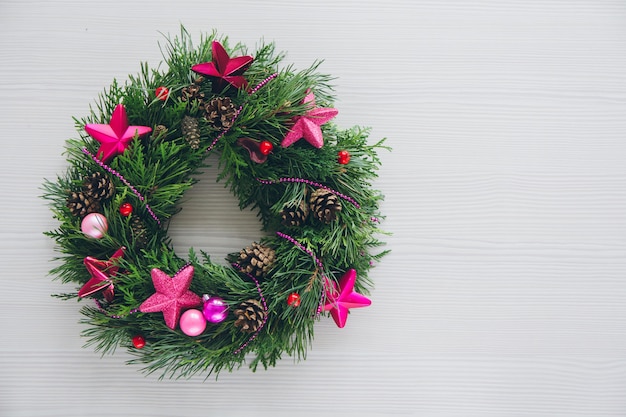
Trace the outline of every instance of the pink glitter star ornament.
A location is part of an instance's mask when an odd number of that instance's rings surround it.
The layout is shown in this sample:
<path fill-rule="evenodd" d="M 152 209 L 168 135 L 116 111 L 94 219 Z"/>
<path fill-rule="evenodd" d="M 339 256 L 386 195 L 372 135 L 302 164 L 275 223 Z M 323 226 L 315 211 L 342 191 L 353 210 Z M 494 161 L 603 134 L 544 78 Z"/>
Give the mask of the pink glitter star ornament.
<path fill-rule="evenodd" d="M 158 312 L 162 312 L 166 324 L 170 329 L 175 329 L 178 323 L 182 309 L 197 307 L 202 304 L 202 298 L 188 289 L 191 283 L 194 272 L 194 267 L 189 264 L 172 277 L 171 277 L 159 269 L 155 268 L 150 272 L 156 292 L 142 303 L 138 310 L 143 313 Z"/>
<path fill-rule="evenodd" d="M 252 56 L 242 56 L 231 58 L 219 42 L 213 40 L 212 47 L 212 62 L 203 63 L 192 66 L 192 70 L 197 73 L 211 77 L 214 92 L 220 92 L 229 84 L 239 89 L 247 86 L 247 81 L 242 75 L 248 68 L 254 59 Z"/>
<path fill-rule="evenodd" d="M 322 311 L 329 311 L 335 322 L 339 328 L 343 328 L 347 320 L 349 309 L 354 308 L 366 307 L 371 305 L 371 300 L 361 294 L 354 291 L 354 287 L 356 280 L 356 270 L 350 269 L 341 278 L 338 285 L 332 280 L 326 279 L 325 291 L 326 293 L 326 302 L 322 307 Z"/>
<path fill-rule="evenodd" d="M 114 285 L 112 279 L 112 277 L 116 275 L 119 269 L 119 267 L 113 263 L 114 260 L 123 256 L 125 247 L 121 247 L 112 255 L 108 261 L 104 261 L 89 257 L 84 258 L 84 264 L 91 276 L 91 279 L 79 290 L 78 295 L 80 297 L 88 296 L 102 290 L 105 298 L 108 302 L 112 302 L 114 295 Z"/>
<path fill-rule="evenodd" d="M 309 89 L 302 102 L 304 104 L 309 104 L 311 109 L 301 116 L 296 116 L 293 120 L 293 125 L 290 130 L 281 142 L 281 147 L 288 147 L 300 139 L 303 138 L 313 146 L 320 149 L 323 145 L 323 136 L 320 126 L 333 118 L 338 114 L 338 110 L 334 108 L 321 108 L 315 107 L 315 98 L 313 93 Z"/>
<path fill-rule="evenodd" d="M 115 156 L 123 153 L 128 147 L 135 136 L 141 136 L 151 132 L 152 128 L 145 126 L 129 126 L 128 119 L 125 108 L 122 104 L 118 104 L 113 111 L 109 124 L 89 124 L 85 125 L 85 131 L 101 144 L 96 154 L 99 159 L 106 164 L 109 161 Z"/>

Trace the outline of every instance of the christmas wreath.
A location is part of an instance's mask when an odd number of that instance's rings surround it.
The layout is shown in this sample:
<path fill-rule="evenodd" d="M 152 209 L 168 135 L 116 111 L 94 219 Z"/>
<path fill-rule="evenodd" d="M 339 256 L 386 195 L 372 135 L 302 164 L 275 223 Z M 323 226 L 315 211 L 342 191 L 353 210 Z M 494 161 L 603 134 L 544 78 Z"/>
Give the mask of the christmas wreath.
<path fill-rule="evenodd" d="M 248 360 L 251 368 L 273 366 L 283 353 L 302 359 L 312 340 L 315 322 L 329 314 L 340 328 L 344 326 L 350 309 L 370 305 L 368 271 L 387 251 L 379 250 L 379 204 L 383 196 L 371 187 L 380 163 L 376 153 L 384 144 L 367 145 L 368 130 L 357 126 L 343 131 L 330 121 L 335 117 L 330 76 L 318 73 L 319 62 L 300 72 L 290 66 L 280 67 L 285 54 L 276 52 L 273 43 L 262 44 L 249 56 L 244 44 L 229 46 L 228 39 L 212 34 L 202 36 L 196 47 L 184 28 L 179 36 L 167 38 L 163 48 L 166 70 L 152 69 L 143 63 L 140 72 L 122 84 L 116 81 L 100 95 L 88 117 L 75 120 L 79 137 L 67 141 L 68 171 L 54 180 L 44 182 L 45 195 L 60 226 L 46 234 L 55 240 L 60 254 L 52 275 L 66 283 L 73 283 L 77 292 L 55 295 L 64 299 L 93 300 L 82 307 L 87 343 L 102 353 L 112 353 L 118 346 L 126 348 L 145 371 L 180 377 L 235 369 Z M 219 159 L 219 176 L 239 200 L 240 210 L 249 207 L 258 212 L 265 235 L 238 252 L 227 255 L 227 265 L 213 263 L 208 254 L 190 250 L 186 260 L 175 253 L 167 233 L 168 222 L 178 211 L 183 194 L 192 187 L 209 154 Z"/>

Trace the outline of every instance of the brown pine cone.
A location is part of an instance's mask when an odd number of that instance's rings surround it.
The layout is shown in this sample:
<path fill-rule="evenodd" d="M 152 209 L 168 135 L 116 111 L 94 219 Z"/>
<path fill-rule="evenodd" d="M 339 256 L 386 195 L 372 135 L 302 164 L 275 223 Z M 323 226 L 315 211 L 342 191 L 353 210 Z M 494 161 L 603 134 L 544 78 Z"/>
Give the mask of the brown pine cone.
<path fill-rule="evenodd" d="M 190 101 L 196 100 L 202 103 L 205 97 L 204 93 L 200 91 L 200 86 L 195 83 L 185 87 L 181 89 L 181 101 L 187 101 L 192 102 Z"/>
<path fill-rule="evenodd" d="M 251 275 L 257 278 L 263 278 L 273 265 L 275 258 L 275 250 L 269 247 L 255 242 L 252 245 L 241 250 L 237 261 L 242 271 Z"/>
<path fill-rule="evenodd" d="M 237 318 L 234 324 L 236 327 L 240 327 L 240 330 L 247 333 L 251 333 L 256 332 L 263 323 L 266 316 L 266 313 L 261 304 L 258 300 L 250 299 L 240 304 L 238 309 L 234 310 L 234 314 Z"/>
<path fill-rule="evenodd" d="M 210 125 L 217 130 L 224 130 L 229 129 L 232 125 L 236 111 L 235 107 L 230 98 L 217 97 L 206 103 L 204 110 L 205 110 L 205 117 Z"/>
<path fill-rule="evenodd" d="M 163 135 L 166 135 L 168 131 L 167 127 L 163 125 L 156 125 L 154 129 L 150 138 L 154 140 L 157 139 Z"/>
<path fill-rule="evenodd" d="M 312 192 L 309 200 L 309 204 L 312 215 L 318 220 L 327 224 L 337 219 L 336 218 L 337 212 L 341 211 L 342 208 L 341 203 L 338 197 L 330 191 L 323 188 L 319 188 Z"/>
<path fill-rule="evenodd" d="M 86 195 L 82 192 L 72 192 L 69 196 L 66 205 L 70 211 L 72 215 L 79 217 L 83 217 L 90 213 L 98 212 L 102 209 L 99 201 L 91 197 Z"/>
<path fill-rule="evenodd" d="M 305 200 L 302 200 L 299 205 L 295 206 L 285 206 L 281 212 L 281 223 L 288 227 L 298 227 L 302 225 L 306 220 L 308 216 L 309 212 L 309 207 Z"/>
<path fill-rule="evenodd" d="M 136 248 L 141 249 L 145 248 L 148 242 L 148 230 L 145 224 L 139 216 L 133 215 L 130 222 L 132 233 L 132 238 Z"/>
<path fill-rule="evenodd" d="M 181 122 L 181 128 L 182 134 L 184 138 L 190 145 L 192 149 L 198 149 L 200 142 L 200 135 L 199 124 L 198 119 L 188 116 L 184 116 Z"/>
<path fill-rule="evenodd" d="M 108 176 L 100 172 L 94 172 L 89 176 L 84 178 L 83 185 L 83 191 L 84 195 L 100 202 L 107 200 L 112 197 L 115 191 L 115 188 L 113 183 Z"/>

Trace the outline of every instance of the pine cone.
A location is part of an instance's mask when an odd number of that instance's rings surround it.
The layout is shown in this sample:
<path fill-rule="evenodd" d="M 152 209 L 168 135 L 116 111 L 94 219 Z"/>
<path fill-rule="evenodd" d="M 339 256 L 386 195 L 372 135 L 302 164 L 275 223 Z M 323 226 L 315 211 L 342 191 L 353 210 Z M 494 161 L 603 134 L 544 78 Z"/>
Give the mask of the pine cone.
<path fill-rule="evenodd" d="M 67 205 L 72 215 L 79 217 L 83 217 L 90 213 L 98 212 L 102 209 L 99 201 L 91 197 L 86 195 L 82 192 L 72 192 L 68 198 Z"/>
<path fill-rule="evenodd" d="M 211 126 L 218 130 L 226 130 L 232 126 L 234 117 L 236 112 L 235 107 L 230 98 L 226 97 L 226 98 L 217 97 L 208 102 L 205 106 L 205 117 Z"/>
<path fill-rule="evenodd" d="M 154 140 L 157 139 L 163 135 L 166 135 L 168 131 L 167 127 L 163 125 L 156 125 L 150 138 Z"/>
<path fill-rule="evenodd" d="M 148 231 L 146 226 L 142 219 L 138 216 L 134 215 L 131 218 L 131 222 L 132 238 L 137 249 L 141 249 L 145 248 L 148 242 Z"/>
<path fill-rule="evenodd" d="M 261 304 L 258 300 L 250 299 L 240 304 L 238 309 L 234 310 L 234 313 L 237 319 L 234 323 L 235 327 L 240 327 L 242 332 L 251 333 L 256 332 L 263 323 L 266 316 L 266 313 Z"/>
<path fill-rule="evenodd" d="M 341 202 L 338 197 L 330 191 L 323 188 L 317 188 L 311 195 L 309 201 L 309 205 L 313 216 L 318 220 L 327 224 L 335 220 L 336 220 L 336 213 L 342 210 Z"/>
<path fill-rule="evenodd" d="M 275 252 L 272 248 L 254 242 L 252 245 L 241 250 L 237 261 L 242 271 L 251 275 L 257 278 L 263 277 L 269 270 L 273 264 L 275 259 Z"/>
<path fill-rule="evenodd" d="M 205 97 L 204 93 L 200 91 L 199 83 L 195 83 L 185 87 L 181 91 L 181 101 L 187 101 L 192 102 L 190 101 L 196 100 L 203 103 Z"/>
<path fill-rule="evenodd" d="M 94 172 L 89 177 L 85 177 L 83 183 L 83 191 L 84 195 L 100 202 L 107 200 L 112 197 L 115 191 L 115 188 L 113 183 L 108 176 L 100 172 Z"/>
<path fill-rule="evenodd" d="M 200 142 L 200 132 L 197 119 L 189 116 L 184 116 L 181 122 L 181 130 L 184 138 L 190 145 L 192 149 L 198 149 Z"/>
<path fill-rule="evenodd" d="M 308 205 L 305 200 L 302 200 L 299 205 L 295 206 L 285 206 L 281 212 L 281 223 L 288 227 L 298 227 L 302 225 L 306 220 L 309 213 L 309 209 Z"/>

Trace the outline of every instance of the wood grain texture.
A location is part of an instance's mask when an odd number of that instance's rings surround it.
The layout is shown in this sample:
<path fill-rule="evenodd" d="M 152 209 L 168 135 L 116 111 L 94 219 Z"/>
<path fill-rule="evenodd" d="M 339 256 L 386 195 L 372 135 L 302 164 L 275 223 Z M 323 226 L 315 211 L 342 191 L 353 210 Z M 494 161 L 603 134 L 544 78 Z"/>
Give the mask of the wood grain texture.
<path fill-rule="evenodd" d="M 233 0 L 229 2 L 163 1 L 4 0 L 0 4 L 0 229 L 0 318 L 0 417 L 145 415 L 348 416 L 626 416 L 626 85 L 626 5 L 623 1 L 419 0 L 319 0 L 315 2 Z M 288 52 L 288 61 L 302 68 L 323 57 L 323 70 L 336 76 L 338 124 L 372 126 L 372 140 L 387 136 L 394 152 L 382 154 L 384 165 L 376 185 L 384 192 L 389 255 L 371 274 L 376 283 L 372 307 L 356 311 L 341 331 L 329 320 L 318 323 L 314 346 L 304 363 L 285 358 L 276 368 L 252 374 L 245 368 L 217 380 L 159 381 L 123 364 L 128 357 L 123 351 L 103 358 L 82 346 L 79 306 L 49 297 L 66 289 L 47 275 L 55 249 L 41 234 L 56 225 L 39 196 L 41 181 L 65 170 L 62 152 L 64 140 L 75 135 L 71 117 L 84 115 L 93 99 L 112 80 L 138 71 L 140 61 L 159 62 L 161 33 L 176 33 L 180 21 L 194 34 L 215 29 L 251 46 L 262 37 Z M 177 252 L 184 254 L 190 246 L 211 252 L 216 260 L 259 236 L 259 226 L 253 213 L 233 213 L 234 199 L 216 182 L 213 168 L 189 194 L 183 211 L 175 218 L 171 230 Z"/>

